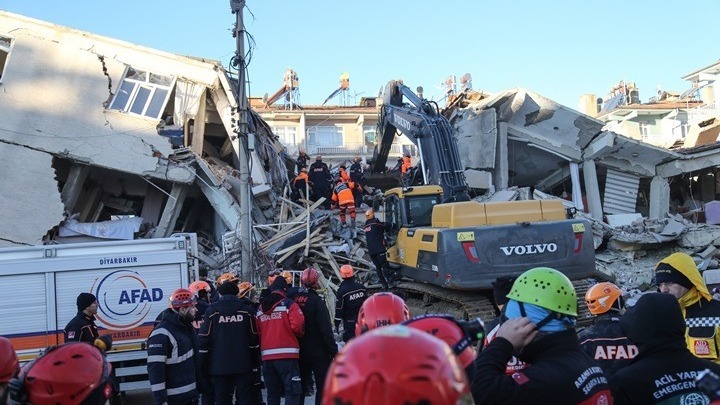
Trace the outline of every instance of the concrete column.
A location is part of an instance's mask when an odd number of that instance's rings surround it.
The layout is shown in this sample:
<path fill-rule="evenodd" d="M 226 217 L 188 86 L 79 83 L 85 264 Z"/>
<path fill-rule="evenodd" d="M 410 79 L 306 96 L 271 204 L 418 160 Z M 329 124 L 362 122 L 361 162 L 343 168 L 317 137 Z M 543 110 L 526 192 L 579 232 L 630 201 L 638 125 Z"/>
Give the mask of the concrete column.
<path fill-rule="evenodd" d="M 508 150 L 508 124 L 504 122 L 498 122 L 498 130 L 496 142 L 495 167 L 493 174 L 493 184 L 496 190 L 506 189 L 508 186 L 509 173 Z"/>
<path fill-rule="evenodd" d="M 589 211 L 593 219 L 602 220 L 603 214 L 601 199 L 597 177 L 596 166 L 594 160 L 587 160 L 583 162 L 583 176 L 585 187 L 587 202 L 588 200 Z"/>
<path fill-rule="evenodd" d="M 670 193 L 670 188 L 668 179 L 656 176 L 651 180 L 650 189 L 650 195 L 649 218 L 652 219 L 661 219 L 665 217 L 669 211 Z"/>
<path fill-rule="evenodd" d="M 204 145 L 205 132 L 206 110 L 207 101 L 205 92 L 204 90 L 199 99 L 199 107 L 196 115 L 194 119 L 194 127 L 190 145 L 190 149 L 199 156 L 202 156 Z"/>
<path fill-rule="evenodd" d="M 82 188 L 89 172 L 89 167 L 85 165 L 73 164 L 63 187 L 61 194 L 61 198 L 65 206 L 65 210 L 71 214 L 75 213 L 74 209 L 82 190 Z"/>
<path fill-rule="evenodd" d="M 163 203 L 166 195 L 155 187 L 149 184 L 146 189 L 145 198 L 143 202 L 143 206 L 141 216 L 143 218 L 143 222 L 151 224 L 151 226 L 156 226 L 159 222 Z"/>
<path fill-rule="evenodd" d="M 157 227 L 152 237 L 167 237 L 171 235 L 183 206 L 184 201 L 188 190 L 188 186 L 184 184 L 174 184 L 170 195 L 165 206 L 162 216 Z"/>

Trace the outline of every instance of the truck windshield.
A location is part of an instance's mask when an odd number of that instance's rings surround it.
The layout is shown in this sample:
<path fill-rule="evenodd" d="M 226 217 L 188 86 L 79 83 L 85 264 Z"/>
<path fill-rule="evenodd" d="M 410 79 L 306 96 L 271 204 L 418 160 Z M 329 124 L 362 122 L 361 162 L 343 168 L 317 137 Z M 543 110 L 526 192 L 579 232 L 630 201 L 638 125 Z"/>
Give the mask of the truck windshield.
<path fill-rule="evenodd" d="M 406 198 L 407 210 L 407 217 L 408 225 L 412 227 L 429 226 L 431 225 L 432 208 L 438 203 L 438 195 L 427 195 L 425 196 L 415 196 Z"/>

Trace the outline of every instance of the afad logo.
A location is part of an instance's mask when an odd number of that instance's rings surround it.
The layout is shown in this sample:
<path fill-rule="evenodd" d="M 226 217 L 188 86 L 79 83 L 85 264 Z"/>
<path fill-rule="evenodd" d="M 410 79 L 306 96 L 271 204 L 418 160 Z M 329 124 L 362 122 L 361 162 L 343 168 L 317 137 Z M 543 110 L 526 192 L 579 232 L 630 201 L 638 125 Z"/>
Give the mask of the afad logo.
<path fill-rule="evenodd" d="M 125 270 L 118 270 L 107 275 L 103 278 L 95 281 L 92 288 L 100 304 L 96 318 L 109 329 L 120 330 L 127 330 L 142 324 L 152 308 L 152 303 L 163 300 L 163 292 L 161 288 L 149 288 L 136 271 Z"/>

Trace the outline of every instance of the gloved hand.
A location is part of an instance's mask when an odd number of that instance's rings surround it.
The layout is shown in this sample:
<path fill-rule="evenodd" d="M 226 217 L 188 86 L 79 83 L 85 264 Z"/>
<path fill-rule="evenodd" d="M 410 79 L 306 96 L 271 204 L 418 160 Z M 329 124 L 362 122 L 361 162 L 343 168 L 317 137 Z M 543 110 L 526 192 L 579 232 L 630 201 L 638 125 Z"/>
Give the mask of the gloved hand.
<path fill-rule="evenodd" d="M 112 337 L 110 334 L 106 334 L 97 338 L 93 343 L 96 347 L 97 347 L 104 353 L 112 349 Z"/>

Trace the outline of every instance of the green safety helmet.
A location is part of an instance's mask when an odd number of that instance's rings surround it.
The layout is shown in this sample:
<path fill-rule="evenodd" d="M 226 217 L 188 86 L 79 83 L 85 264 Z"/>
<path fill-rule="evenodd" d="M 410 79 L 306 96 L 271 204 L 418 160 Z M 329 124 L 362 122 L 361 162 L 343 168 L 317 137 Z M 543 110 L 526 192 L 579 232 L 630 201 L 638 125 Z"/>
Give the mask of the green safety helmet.
<path fill-rule="evenodd" d="M 547 267 L 538 267 L 528 270 L 520 275 L 514 283 L 507 297 L 516 301 L 535 305 L 557 313 L 578 317 L 578 307 L 576 293 L 571 281 L 562 273 L 554 269 Z"/>

